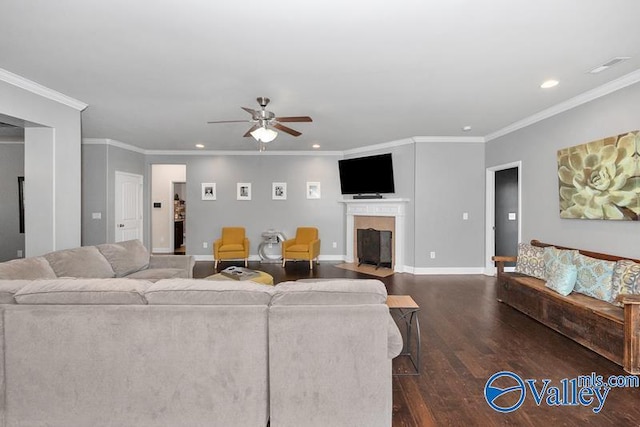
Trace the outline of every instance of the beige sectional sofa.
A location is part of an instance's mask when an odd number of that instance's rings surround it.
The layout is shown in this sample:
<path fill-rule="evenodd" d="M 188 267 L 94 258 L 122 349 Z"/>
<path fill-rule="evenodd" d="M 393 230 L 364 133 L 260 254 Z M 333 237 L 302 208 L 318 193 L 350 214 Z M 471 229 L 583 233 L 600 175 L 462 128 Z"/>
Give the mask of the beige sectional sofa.
<path fill-rule="evenodd" d="M 286 282 L 273 287 L 250 282 L 220 281 L 175 278 L 152 281 L 117 278 L 95 279 L 71 279 L 55 278 L 42 280 L 13 280 L 15 289 L 2 291 L 0 339 L 0 418 L 2 426 L 256 426 L 282 427 L 293 426 L 390 426 L 392 410 L 391 360 L 401 351 L 402 338 L 386 307 L 386 289 L 380 281 L 340 279 L 316 282 Z"/>
<path fill-rule="evenodd" d="M 14 260 L 0 263 L 0 280 L 33 279 L 54 279 L 62 277 L 89 278 L 106 278 L 123 277 L 156 281 L 161 279 L 178 277 L 191 278 L 195 261 L 192 256 L 174 255 L 151 255 L 138 239 L 123 242 L 93 246 L 88 246 L 51 252 L 42 256 Z"/>

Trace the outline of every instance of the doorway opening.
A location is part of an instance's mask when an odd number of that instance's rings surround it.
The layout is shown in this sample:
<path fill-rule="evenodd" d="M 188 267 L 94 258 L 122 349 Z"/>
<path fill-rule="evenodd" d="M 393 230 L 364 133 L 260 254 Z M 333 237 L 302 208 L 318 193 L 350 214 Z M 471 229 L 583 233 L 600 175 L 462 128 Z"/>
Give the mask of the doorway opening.
<path fill-rule="evenodd" d="M 486 215 L 485 248 L 486 259 L 485 270 L 486 274 L 493 275 L 497 272 L 491 257 L 495 255 L 517 255 L 517 245 L 521 240 L 522 211 L 521 192 L 522 162 L 518 161 L 492 167 L 486 169 Z M 505 270 L 514 270 L 512 265 Z"/>
<path fill-rule="evenodd" d="M 187 211 L 186 164 L 151 164 L 151 247 L 153 253 L 175 253 L 188 254 L 188 248 L 186 237 Z"/>

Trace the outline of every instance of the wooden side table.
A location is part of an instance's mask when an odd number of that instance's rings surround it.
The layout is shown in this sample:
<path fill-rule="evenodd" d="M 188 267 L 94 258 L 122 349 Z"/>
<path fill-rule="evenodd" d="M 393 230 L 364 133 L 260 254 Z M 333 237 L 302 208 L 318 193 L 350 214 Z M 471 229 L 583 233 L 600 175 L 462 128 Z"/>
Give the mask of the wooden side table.
<path fill-rule="evenodd" d="M 401 334 L 403 329 L 401 326 L 404 322 L 404 329 L 406 333 L 403 339 L 403 349 L 399 356 L 407 356 L 411 362 L 415 371 L 407 373 L 393 373 L 398 376 L 405 375 L 420 375 L 421 336 L 418 315 L 420 307 L 410 295 L 388 295 L 386 302 L 389 308 L 391 313 L 399 327 Z M 411 351 L 411 342 L 412 336 L 415 340 L 415 356 Z"/>

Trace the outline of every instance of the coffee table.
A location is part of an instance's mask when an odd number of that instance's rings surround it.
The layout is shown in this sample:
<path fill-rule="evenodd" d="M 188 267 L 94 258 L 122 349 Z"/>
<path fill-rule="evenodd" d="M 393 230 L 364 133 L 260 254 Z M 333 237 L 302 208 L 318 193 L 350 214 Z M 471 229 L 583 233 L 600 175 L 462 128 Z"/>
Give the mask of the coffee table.
<path fill-rule="evenodd" d="M 273 277 L 269 274 L 265 272 L 257 270 L 253 270 L 260 274 L 257 276 L 246 280 L 266 285 L 274 285 Z M 239 281 L 239 280 L 226 276 L 220 273 L 218 273 L 207 277 L 206 276 L 205 280 L 222 280 L 235 281 Z"/>
<path fill-rule="evenodd" d="M 399 327 L 400 331 L 405 331 L 405 336 L 403 336 L 403 348 L 399 356 L 407 356 L 414 368 L 414 372 L 404 373 L 394 373 L 393 375 L 399 376 L 408 375 L 420 375 L 420 364 L 421 342 L 420 330 L 418 314 L 420 308 L 410 295 L 388 295 L 386 302 L 389 308 L 391 313 Z M 415 338 L 415 356 L 411 351 L 411 337 Z"/>

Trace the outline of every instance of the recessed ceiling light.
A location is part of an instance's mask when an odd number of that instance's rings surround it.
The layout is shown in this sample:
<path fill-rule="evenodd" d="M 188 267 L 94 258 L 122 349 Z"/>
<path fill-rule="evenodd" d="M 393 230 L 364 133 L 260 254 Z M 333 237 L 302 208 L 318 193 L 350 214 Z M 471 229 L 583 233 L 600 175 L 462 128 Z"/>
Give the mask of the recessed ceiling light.
<path fill-rule="evenodd" d="M 206 147 L 202 144 L 196 144 L 195 147 L 198 148 L 203 148 Z"/>
<path fill-rule="evenodd" d="M 471 126 L 467 125 L 468 126 L 465 126 L 461 129 L 466 132 L 467 132 L 471 130 L 472 128 Z"/>
<path fill-rule="evenodd" d="M 554 87 L 558 85 L 559 83 L 559 81 L 551 79 L 543 82 L 540 86 L 541 88 L 546 89 Z"/>
<path fill-rule="evenodd" d="M 317 144 L 313 144 L 312 147 L 312 148 L 316 149 L 320 148 L 320 145 L 316 143 Z"/>

